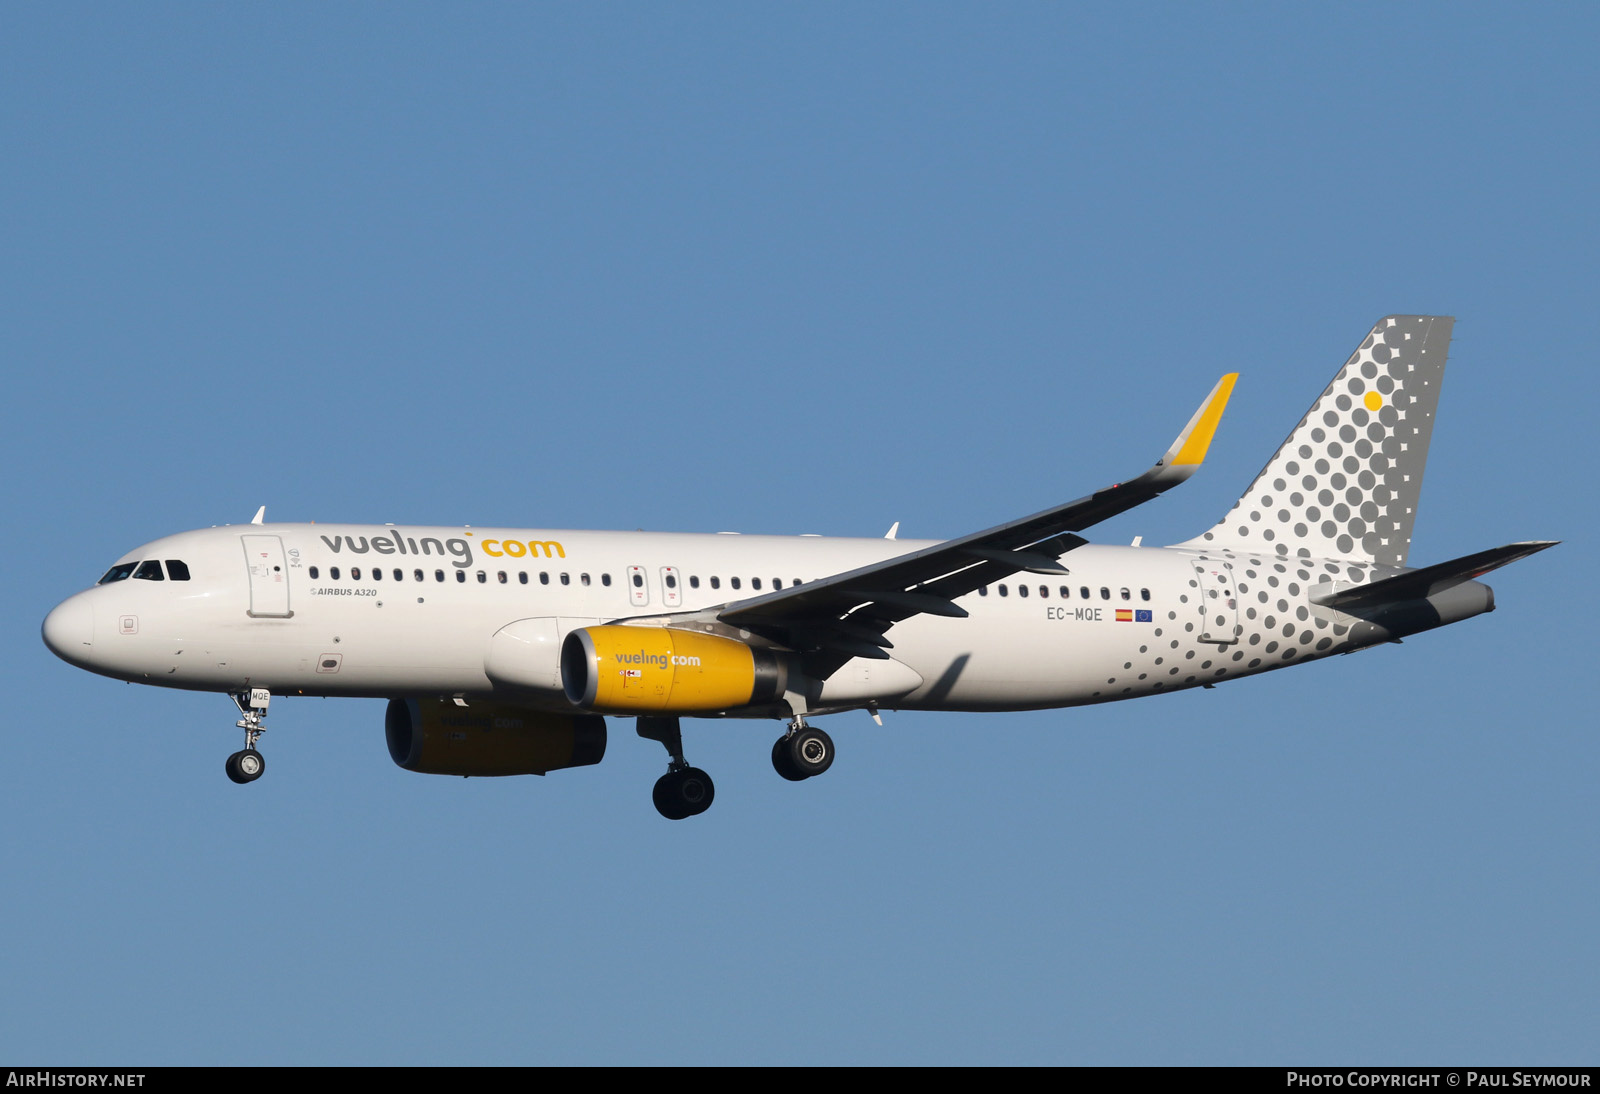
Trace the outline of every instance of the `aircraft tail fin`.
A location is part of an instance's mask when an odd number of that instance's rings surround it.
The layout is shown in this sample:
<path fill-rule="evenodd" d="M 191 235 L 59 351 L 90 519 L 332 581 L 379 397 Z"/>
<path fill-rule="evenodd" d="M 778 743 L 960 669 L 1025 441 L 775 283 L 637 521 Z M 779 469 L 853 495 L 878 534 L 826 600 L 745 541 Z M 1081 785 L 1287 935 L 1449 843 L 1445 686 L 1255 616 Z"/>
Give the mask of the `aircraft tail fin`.
<path fill-rule="evenodd" d="M 1211 531 L 1178 546 L 1231 549 L 1305 557 L 1337 558 L 1394 568 L 1405 566 L 1453 325 L 1452 317 L 1396 316 L 1380 319 L 1231 511 Z"/>

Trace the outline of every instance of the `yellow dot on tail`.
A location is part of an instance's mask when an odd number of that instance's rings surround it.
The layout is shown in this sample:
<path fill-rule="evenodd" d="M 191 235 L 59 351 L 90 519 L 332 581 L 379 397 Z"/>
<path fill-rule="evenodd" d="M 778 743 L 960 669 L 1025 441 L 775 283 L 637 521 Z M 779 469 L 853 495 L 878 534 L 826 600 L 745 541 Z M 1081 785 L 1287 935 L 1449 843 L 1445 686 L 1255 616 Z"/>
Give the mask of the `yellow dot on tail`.
<path fill-rule="evenodd" d="M 1382 396 L 1376 391 L 1368 391 L 1364 398 L 1364 403 L 1367 409 L 1374 412 L 1380 409 L 1383 404 Z"/>

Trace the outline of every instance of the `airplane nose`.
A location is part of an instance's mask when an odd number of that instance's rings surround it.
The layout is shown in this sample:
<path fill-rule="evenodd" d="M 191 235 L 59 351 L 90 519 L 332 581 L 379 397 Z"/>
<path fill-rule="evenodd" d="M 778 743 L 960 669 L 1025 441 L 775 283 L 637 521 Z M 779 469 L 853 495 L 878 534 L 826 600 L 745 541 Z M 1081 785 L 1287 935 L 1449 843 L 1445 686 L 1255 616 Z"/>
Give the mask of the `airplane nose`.
<path fill-rule="evenodd" d="M 42 625 L 42 637 L 48 648 L 60 658 L 74 664 L 80 663 L 93 649 L 93 608 L 79 595 L 63 602 L 48 614 Z"/>

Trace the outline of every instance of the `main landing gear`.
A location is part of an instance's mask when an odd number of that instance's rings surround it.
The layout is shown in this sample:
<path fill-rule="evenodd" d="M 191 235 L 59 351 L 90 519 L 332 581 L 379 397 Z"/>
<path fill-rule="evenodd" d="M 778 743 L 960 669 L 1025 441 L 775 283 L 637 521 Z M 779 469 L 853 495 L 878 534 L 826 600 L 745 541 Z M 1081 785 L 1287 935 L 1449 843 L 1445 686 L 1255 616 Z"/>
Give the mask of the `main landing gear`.
<path fill-rule="evenodd" d="M 230 695 L 243 716 L 235 725 L 246 732 L 245 748 L 229 756 L 225 764 L 225 771 L 229 779 L 238 784 L 250 783 L 262 776 L 265 766 L 264 757 L 255 747 L 264 730 L 262 725 L 270 700 L 268 689 L 256 688 Z"/>
<path fill-rule="evenodd" d="M 679 718 L 674 717 L 639 716 L 636 721 L 638 736 L 662 743 L 670 756 L 669 771 L 655 783 L 652 796 L 656 809 L 666 819 L 679 820 L 706 812 L 714 797 L 714 784 L 707 773 L 688 764 L 683 755 Z M 796 715 L 789 724 L 787 732 L 775 742 L 772 751 L 772 764 L 782 778 L 797 782 L 821 774 L 829 769 L 834 759 L 834 745 L 828 734 L 807 724 L 803 715 Z"/>
<path fill-rule="evenodd" d="M 807 725 L 802 716 L 796 716 L 789 724 L 788 731 L 774 743 L 771 755 L 773 765 L 778 774 L 787 780 L 797 782 L 824 773 L 831 765 L 835 756 L 833 741 L 824 731 Z"/>
<path fill-rule="evenodd" d="M 641 716 L 636 719 L 639 737 L 657 741 L 665 747 L 670 757 L 669 770 L 655 784 L 652 794 L 654 805 L 661 815 L 670 820 L 680 820 L 703 813 L 712 803 L 715 791 L 713 782 L 707 773 L 688 764 L 683 755 L 679 718 Z"/>

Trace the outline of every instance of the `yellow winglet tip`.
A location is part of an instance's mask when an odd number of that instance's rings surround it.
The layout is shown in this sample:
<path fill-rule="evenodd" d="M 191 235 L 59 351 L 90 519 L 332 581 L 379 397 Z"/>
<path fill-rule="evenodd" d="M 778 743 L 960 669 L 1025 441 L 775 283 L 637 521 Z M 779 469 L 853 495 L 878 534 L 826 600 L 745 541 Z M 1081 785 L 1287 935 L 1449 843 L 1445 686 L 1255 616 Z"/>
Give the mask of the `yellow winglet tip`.
<path fill-rule="evenodd" d="M 1197 465 L 1203 462 L 1239 374 L 1230 372 L 1220 379 L 1205 403 L 1195 416 L 1177 453 L 1170 462 L 1174 465 Z"/>

